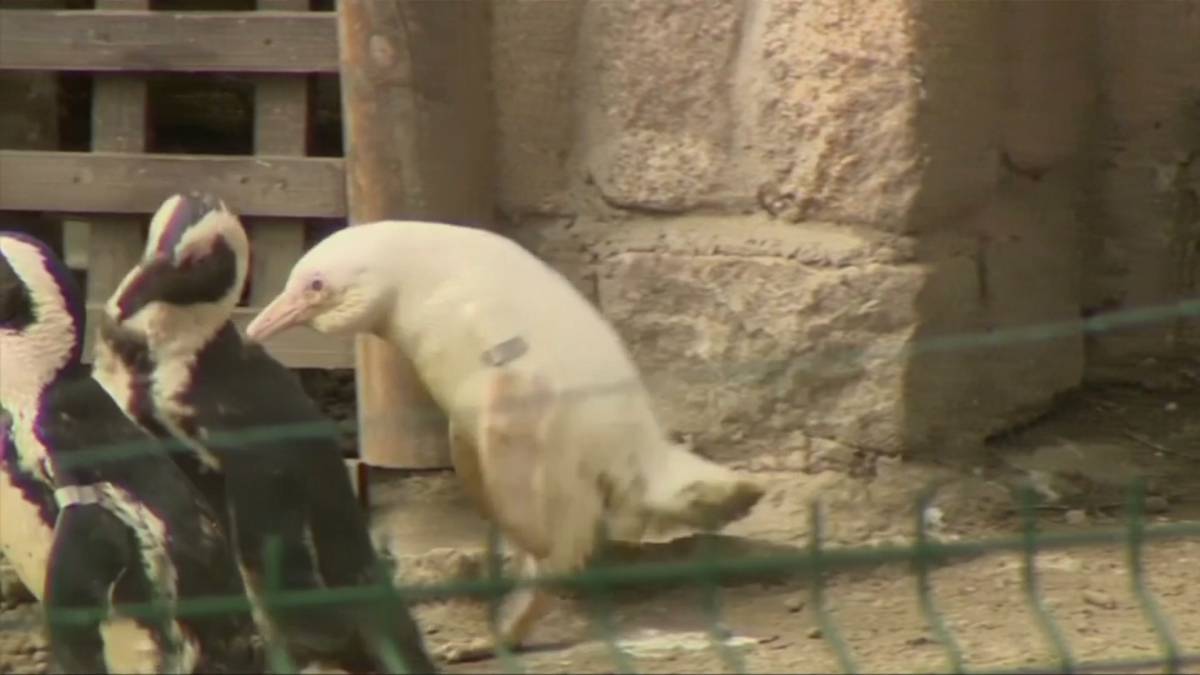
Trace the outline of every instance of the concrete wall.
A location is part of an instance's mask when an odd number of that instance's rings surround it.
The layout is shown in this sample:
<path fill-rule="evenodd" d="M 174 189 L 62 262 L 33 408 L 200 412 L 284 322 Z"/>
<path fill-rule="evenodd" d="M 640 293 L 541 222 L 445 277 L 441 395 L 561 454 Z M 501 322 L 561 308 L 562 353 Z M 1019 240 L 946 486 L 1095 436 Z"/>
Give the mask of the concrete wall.
<path fill-rule="evenodd" d="M 1200 162 L 1200 5 L 1153 1 L 1136 3 L 1099 3 L 1097 27 L 1101 61 L 1101 95 L 1098 101 L 1098 136 L 1095 143 L 1096 174 L 1088 196 L 1096 204 L 1089 230 L 1089 261 L 1086 306 L 1092 311 L 1110 308 L 1159 306 L 1197 295 L 1197 247 L 1200 242 Z M 1101 337 L 1093 341 L 1099 362 L 1134 361 L 1148 354 L 1166 354 L 1196 344 L 1195 320 L 1167 320 Z"/>
<path fill-rule="evenodd" d="M 1058 394 L 1081 384 L 1087 364 L 1169 348 L 1180 322 L 1084 341 L 1080 314 L 1176 299 L 1196 285 L 1193 238 L 1200 233 L 1199 170 L 1192 157 L 1200 115 L 1194 96 L 1200 75 L 1200 13 L 1192 3 L 977 3 L 904 0 L 621 0 L 501 0 L 495 3 L 500 202 L 510 233 L 552 261 L 595 299 L 627 339 L 657 394 L 665 420 L 710 455 L 730 457 L 752 452 L 829 449 L 967 456 L 987 436 L 1042 414 Z"/>

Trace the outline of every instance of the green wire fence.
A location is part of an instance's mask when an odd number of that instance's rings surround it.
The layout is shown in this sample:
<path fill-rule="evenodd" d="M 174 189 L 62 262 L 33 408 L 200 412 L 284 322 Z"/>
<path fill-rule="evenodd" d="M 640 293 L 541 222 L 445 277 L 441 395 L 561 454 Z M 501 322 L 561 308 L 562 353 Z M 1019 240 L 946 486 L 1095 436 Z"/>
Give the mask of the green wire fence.
<path fill-rule="evenodd" d="M 997 672 L 1110 672 L 1160 667 L 1173 674 L 1200 665 L 1200 652 L 1186 653 L 1181 647 L 1170 622 L 1147 585 L 1143 553 L 1148 542 L 1200 536 L 1200 523 L 1146 524 L 1145 487 L 1136 481 L 1130 487 L 1124 527 L 1064 533 L 1040 533 L 1036 516 L 1037 494 L 1030 489 L 1019 490 L 1020 533 L 1011 537 L 945 542 L 931 536 L 926 515 L 934 491 L 923 493 L 915 504 L 915 537 L 912 546 L 826 547 L 820 503 L 811 504 L 807 549 L 759 556 L 721 556 L 708 549 L 698 560 L 618 564 L 601 554 L 595 563 L 575 574 L 521 578 L 503 576 L 495 530 L 488 542 L 486 578 L 434 584 L 397 586 L 384 582 L 353 588 L 290 591 L 279 587 L 277 569 L 268 575 L 263 603 L 270 609 L 306 608 L 312 610 L 351 603 L 406 603 L 467 597 L 488 601 L 493 625 L 498 601 L 505 593 L 522 586 L 535 585 L 578 592 L 593 605 L 593 627 L 607 646 L 615 673 L 635 672 L 633 658 L 618 644 L 612 593 L 617 590 L 685 583 L 702 589 L 701 608 L 707 618 L 709 641 L 718 660 L 730 672 L 747 672 L 741 652 L 727 643 L 719 590 L 725 584 L 790 576 L 808 582 L 811 608 L 823 638 L 843 672 L 860 672 L 856 657 L 825 600 L 828 577 L 835 572 L 894 564 L 908 565 L 912 569 L 920 612 L 944 654 L 947 668 L 953 672 L 969 672 L 967 655 L 935 601 L 931 575 L 937 567 L 989 553 L 1010 552 L 1021 555 L 1023 593 L 1036 627 L 1055 657 L 1052 663 Z M 1159 644 L 1158 656 L 1113 661 L 1082 661 L 1077 659 L 1044 598 L 1038 574 L 1038 554 L 1049 550 L 1122 544 L 1132 592 Z M 1048 339 L 1200 314 L 1200 300 L 1082 320 L 996 331 L 980 335 L 936 338 L 909 346 L 912 353 L 965 349 Z M 120 606 L 120 613 L 153 621 L 172 613 L 184 617 L 251 611 L 251 603 L 245 596 L 184 598 L 169 609 L 158 603 Z M 143 444 L 97 448 L 61 459 L 79 465 L 149 453 L 190 450 L 178 442 L 147 441 Z M 244 430 L 231 439 L 212 435 L 211 442 L 233 441 L 248 447 L 256 441 L 324 435 L 338 430 L 332 422 L 309 425 Z M 43 618 L 49 622 L 90 622 L 104 618 L 107 608 L 50 610 Z M 266 657 L 272 672 L 296 672 L 284 648 L 267 640 Z M 384 642 L 382 657 L 395 672 L 405 672 L 398 645 Z M 520 658 L 502 648 L 497 655 L 506 672 L 522 672 Z M 278 550 L 268 545 L 267 560 L 278 561 Z M 0 630 L 15 627 L 0 621 Z M 592 390 L 571 395 L 596 395 Z"/>
<path fill-rule="evenodd" d="M 1007 671 L 990 668 L 985 672 L 1109 672 L 1161 666 L 1169 673 L 1186 672 L 1187 666 L 1200 666 L 1200 653 L 1183 653 L 1168 619 L 1147 587 L 1142 557 L 1146 542 L 1185 537 L 1200 537 L 1200 523 L 1180 523 L 1149 526 L 1144 521 L 1144 492 L 1138 484 L 1130 492 L 1126 527 L 1081 532 L 1038 534 L 1033 492 L 1024 492 L 1021 507 L 1023 528 L 1020 536 L 972 541 L 939 542 L 929 538 L 926 519 L 918 515 L 916 543 L 911 546 L 852 547 L 833 549 L 823 547 L 820 505 L 812 504 L 808 550 L 787 554 L 730 557 L 712 554 L 690 561 L 609 564 L 603 560 L 576 574 L 525 578 L 503 577 L 494 540 L 489 547 L 490 571 L 486 578 L 433 584 L 392 587 L 370 586 L 302 591 L 282 590 L 271 580 L 263 601 L 266 609 L 320 608 L 353 603 L 375 603 L 402 600 L 412 602 L 468 597 L 496 603 L 502 595 L 521 586 L 534 585 L 579 592 L 600 602 L 595 628 L 609 648 L 615 672 L 634 672 L 632 658 L 620 649 L 611 615 L 611 591 L 685 583 L 702 588 L 712 647 L 728 672 L 747 673 L 739 652 L 726 644 L 727 633 L 721 625 L 718 590 L 723 584 L 794 576 L 809 580 L 812 607 L 823 637 L 845 673 L 859 672 L 854 655 L 841 633 L 824 597 L 828 573 L 897 562 L 910 564 L 916 578 L 916 592 L 925 619 L 943 649 L 950 672 L 968 672 L 966 657 L 934 601 L 930 576 L 935 567 L 987 553 L 1014 552 L 1022 554 L 1023 590 L 1039 630 L 1057 657 L 1053 664 Z M 1160 643 L 1159 657 L 1093 662 L 1078 662 L 1043 599 L 1037 576 L 1037 555 L 1044 550 L 1124 544 L 1133 592 Z M 174 608 L 174 615 L 184 617 L 250 611 L 251 604 L 244 596 L 181 599 Z M 107 615 L 104 608 L 48 610 L 46 621 L 69 623 L 96 621 Z M 121 614 L 153 621 L 162 620 L 168 610 L 159 603 L 120 606 Z M 266 652 L 272 672 L 297 672 L 284 650 L 268 641 Z M 498 655 L 506 672 L 523 672 L 515 655 L 502 650 Z M 397 645 L 386 649 L 396 672 L 404 672 Z M 923 513 L 928 495 L 918 502 L 918 514 Z M 279 558 L 269 550 L 268 560 Z"/>

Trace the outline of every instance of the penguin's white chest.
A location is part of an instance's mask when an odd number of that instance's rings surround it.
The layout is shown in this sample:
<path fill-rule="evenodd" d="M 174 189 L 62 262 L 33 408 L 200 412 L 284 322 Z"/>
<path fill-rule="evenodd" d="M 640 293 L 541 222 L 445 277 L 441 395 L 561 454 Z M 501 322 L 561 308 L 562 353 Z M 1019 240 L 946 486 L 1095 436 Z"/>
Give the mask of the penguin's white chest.
<path fill-rule="evenodd" d="M 0 466 L 0 551 L 13 567 L 19 579 L 40 602 L 43 596 L 46 571 L 53 541 L 53 522 L 44 521 L 37 505 L 27 500 L 25 495 L 17 486 L 13 476 L 4 467 Z"/>

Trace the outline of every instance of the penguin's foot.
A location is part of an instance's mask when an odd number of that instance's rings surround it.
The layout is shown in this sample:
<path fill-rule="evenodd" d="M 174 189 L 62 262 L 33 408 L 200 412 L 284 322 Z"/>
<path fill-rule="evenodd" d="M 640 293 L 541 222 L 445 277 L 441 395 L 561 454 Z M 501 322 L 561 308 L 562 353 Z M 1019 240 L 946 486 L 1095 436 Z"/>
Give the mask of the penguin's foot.
<path fill-rule="evenodd" d="M 303 675 L 349 675 L 349 671 L 335 664 L 318 661 L 314 661 L 305 665 L 299 672 Z"/>
<path fill-rule="evenodd" d="M 484 638 L 477 638 L 465 642 L 444 644 L 434 649 L 434 654 L 437 659 L 447 664 L 465 663 L 485 660 L 493 658 L 496 654 L 495 644 L 492 640 Z"/>

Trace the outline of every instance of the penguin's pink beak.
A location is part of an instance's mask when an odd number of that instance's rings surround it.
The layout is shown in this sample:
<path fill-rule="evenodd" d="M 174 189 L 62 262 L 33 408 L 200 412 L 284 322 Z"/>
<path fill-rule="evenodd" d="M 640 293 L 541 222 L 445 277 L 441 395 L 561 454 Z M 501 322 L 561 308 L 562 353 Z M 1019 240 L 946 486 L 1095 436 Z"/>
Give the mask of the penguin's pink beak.
<path fill-rule="evenodd" d="M 274 335 L 289 328 L 305 323 L 312 316 L 313 308 L 304 294 L 285 290 L 270 303 L 251 321 L 246 330 L 246 338 L 255 342 L 262 342 Z"/>

